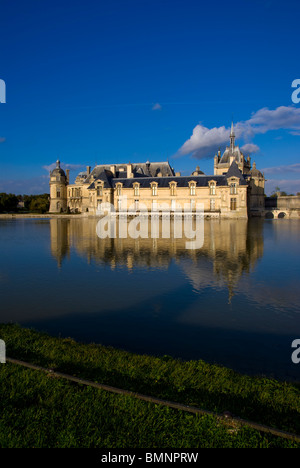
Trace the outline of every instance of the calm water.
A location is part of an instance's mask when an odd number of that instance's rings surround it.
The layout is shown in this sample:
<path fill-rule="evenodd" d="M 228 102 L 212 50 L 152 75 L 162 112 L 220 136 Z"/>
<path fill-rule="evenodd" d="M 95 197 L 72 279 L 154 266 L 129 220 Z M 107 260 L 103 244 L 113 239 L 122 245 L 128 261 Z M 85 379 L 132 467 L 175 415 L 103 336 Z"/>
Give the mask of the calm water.
<path fill-rule="evenodd" d="M 300 336 L 300 266 L 300 220 L 205 221 L 204 244 L 201 249 L 192 251 L 185 248 L 186 239 L 99 239 L 96 234 L 96 219 L 19 219 L 0 221 L 0 276 L 1 322 L 16 322 L 42 330 L 55 335 L 69 336 L 85 342 L 97 342 L 136 352 L 158 355 L 170 355 L 186 359 L 198 358 L 228 366 L 242 372 L 272 376 L 282 379 L 300 380 L 300 365 L 291 363 L 292 341 Z"/>

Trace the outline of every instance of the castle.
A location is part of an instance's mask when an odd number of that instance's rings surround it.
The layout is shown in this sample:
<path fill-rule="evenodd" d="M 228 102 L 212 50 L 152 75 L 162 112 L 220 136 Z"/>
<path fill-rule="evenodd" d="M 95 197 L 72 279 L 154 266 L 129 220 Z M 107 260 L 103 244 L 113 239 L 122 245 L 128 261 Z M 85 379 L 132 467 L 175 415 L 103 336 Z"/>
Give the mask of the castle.
<path fill-rule="evenodd" d="M 168 162 L 150 162 L 133 164 L 129 162 L 125 164 L 96 165 L 92 171 L 89 165 L 86 171 L 78 174 L 74 184 L 70 184 L 69 171 L 64 172 L 57 160 L 56 167 L 50 174 L 50 213 L 64 212 L 85 213 L 95 216 L 102 203 L 109 203 L 113 205 L 116 212 L 122 211 L 122 205 L 125 198 L 128 207 L 132 206 L 137 213 L 142 205 L 149 211 L 160 211 L 160 207 L 172 213 L 176 211 L 178 206 L 184 207 L 188 204 L 191 212 L 195 211 L 197 202 L 204 204 L 204 212 L 206 216 L 229 218 L 247 218 L 252 215 L 259 215 L 264 211 L 265 183 L 264 175 L 256 167 L 255 163 L 251 164 L 250 156 L 246 158 L 235 141 L 234 127 L 232 123 L 230 135 L 230 144 L 221 156 L 220 150 L 214 157 L 214 175 L 205 175 L 198 166 L 190 176 L 183 176 L 172 168 Z"/>

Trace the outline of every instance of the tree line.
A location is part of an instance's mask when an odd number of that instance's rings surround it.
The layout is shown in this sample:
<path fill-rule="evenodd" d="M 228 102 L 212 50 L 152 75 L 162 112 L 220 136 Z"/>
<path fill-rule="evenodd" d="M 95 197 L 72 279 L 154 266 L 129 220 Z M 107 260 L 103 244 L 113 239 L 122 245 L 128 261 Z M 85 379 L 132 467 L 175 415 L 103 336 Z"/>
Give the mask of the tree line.
<path fill-rule="evenodd" d="M 20 213 L 24 212 L 41 213 L 45 213 L 49 211 L 50 202 L 50 198 L 49 194 L 33 195 L 19 195 L 3 193 L 0 193 L 0 213 Z"/>

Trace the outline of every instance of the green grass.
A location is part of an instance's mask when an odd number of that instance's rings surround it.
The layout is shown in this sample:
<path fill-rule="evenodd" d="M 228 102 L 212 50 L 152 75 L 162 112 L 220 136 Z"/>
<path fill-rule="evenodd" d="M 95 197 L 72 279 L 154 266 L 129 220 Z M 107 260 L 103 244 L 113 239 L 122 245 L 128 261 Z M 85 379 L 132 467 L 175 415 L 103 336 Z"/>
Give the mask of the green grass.
<path fill-rule="evenodd" d="M 137 400 L 133 397 L 114 394 L 55 378 L 40 372 L 7 363 L 0 366 L 1 417 L 0 422 L 0 447 L 53 447 L 158 448 L 235 447 L 300 447 L 296 443 L 258 432 L 247 427 L 232 427 L 210 416 L 198 416 Z M 297 386 L 268 379 L 244 376 L 222 367 L 207 364 L 202 361 L 183 362 L 169 357 L 162 358 L 138 355 L 94 344 L 84 345 L 69 339 L 60 339 L 14 325 L 0 325 L 0 336 L 6 343 L 8 356 L 81 377 L 121 388 L 207 409 L 220 413 L 226 410 L 240 417 L 299 434 L 300 391 Z"/>

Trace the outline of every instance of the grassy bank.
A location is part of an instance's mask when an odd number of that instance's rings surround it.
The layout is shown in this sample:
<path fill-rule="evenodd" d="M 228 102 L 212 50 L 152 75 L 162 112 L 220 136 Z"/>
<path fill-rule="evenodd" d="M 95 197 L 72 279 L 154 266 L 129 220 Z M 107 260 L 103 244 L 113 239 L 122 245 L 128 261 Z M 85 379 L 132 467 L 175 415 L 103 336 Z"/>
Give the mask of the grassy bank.
<path fill-rule="evenodd" d="M 1 406 L 0 435 L 0 446 L 72 447 L 105 447 L 109 448 L 156 447 L 300 447 L 295 443 L 246 428 L 231 427 L 210 416 L 197 416 L 141 401 L 129 396 L 118 395 L 68 382 L 28 369 L 8 363 L 0 366 Z M 248 377 L 219 366 L 209 365 L 201 361 L 182 362 L 169 357 L 161 358 L 137 355 L 95 344 L 85 345 L 69 339 L 54 338 L 47 335 L 13 325 L 1 325 L 0 338 L 6 342 L 8 356 L 105 384 L 222 413 L 228 411 L 237 416 L 294 433 L 300 433 L 300 391 L 297 386 L 268 379 Z"/>

